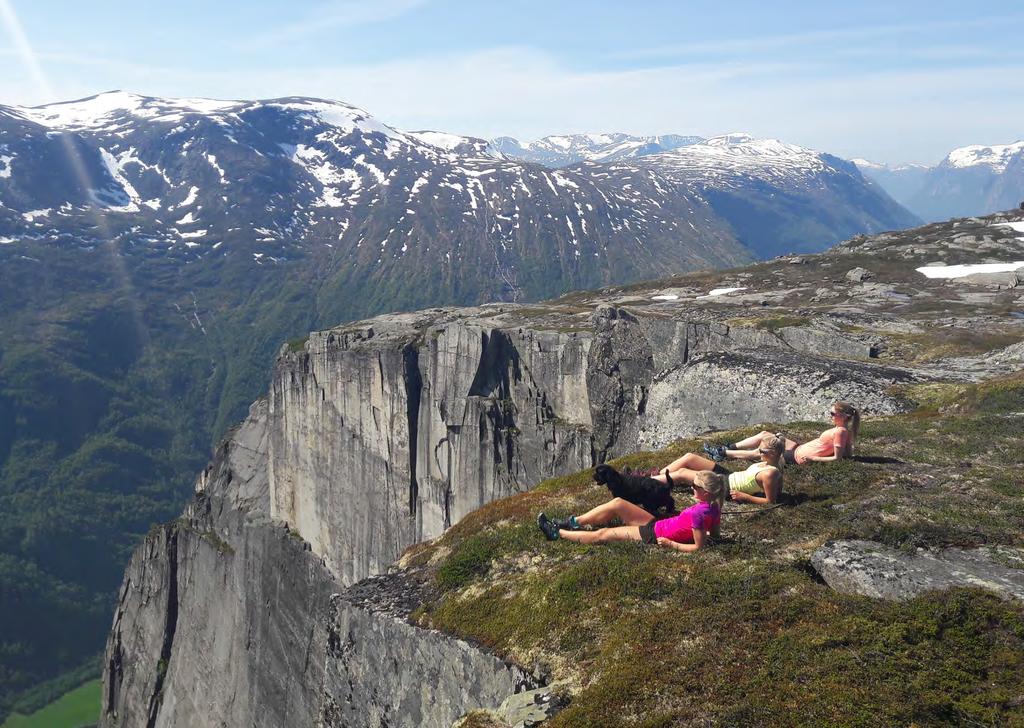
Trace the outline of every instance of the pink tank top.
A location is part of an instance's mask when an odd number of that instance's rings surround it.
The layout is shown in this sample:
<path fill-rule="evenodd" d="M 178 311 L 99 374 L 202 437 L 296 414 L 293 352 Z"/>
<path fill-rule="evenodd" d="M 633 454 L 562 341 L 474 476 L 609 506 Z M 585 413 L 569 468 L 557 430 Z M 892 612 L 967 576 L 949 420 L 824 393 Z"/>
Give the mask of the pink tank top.
<path fill-rule="evenodd" d="M 668 538 L 679 543 L 693 543 L 693 529 L 700 529 L 710 532 L 720 523 L 720 509 L 717 503 L 699 502 L 685 510 L 677 516 L 656 521 L 653 528 L 655 536 Z"/>
<path fill-rule="evenodd" d="M 837 448 L 845 449 L 849 440 L 849 431 L 843 427 L 834 427 L 825 431 L 817 438 L 797 447 L 794 452 L 794 459 L 796 463 L 801 464 L 808 462 L 808 456 L 821 457 L 828 457 L 834 455 Z"/>

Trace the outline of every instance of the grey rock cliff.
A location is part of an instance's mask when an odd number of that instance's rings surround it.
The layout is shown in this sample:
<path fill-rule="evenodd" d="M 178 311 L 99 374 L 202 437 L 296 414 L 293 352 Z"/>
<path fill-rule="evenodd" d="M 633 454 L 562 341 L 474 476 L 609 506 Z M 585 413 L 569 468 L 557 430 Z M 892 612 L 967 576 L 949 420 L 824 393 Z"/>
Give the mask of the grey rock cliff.
<path fill-rule="evenodd" d="M 322 708 L 317 725 L 327 728 L 341 728 L 349 726 L 446 728 L 469 710 L 498 707 L 508 696 L 537 687 L 538 680 L 517 666 L 505 662 L 465 642 L 436 631 L 417 628 L 406 621 L 412 608 L 418 604 L 415 586 L 403 575 L 372 577 L 332 599 L 334 611 L 330 622 Z"/>

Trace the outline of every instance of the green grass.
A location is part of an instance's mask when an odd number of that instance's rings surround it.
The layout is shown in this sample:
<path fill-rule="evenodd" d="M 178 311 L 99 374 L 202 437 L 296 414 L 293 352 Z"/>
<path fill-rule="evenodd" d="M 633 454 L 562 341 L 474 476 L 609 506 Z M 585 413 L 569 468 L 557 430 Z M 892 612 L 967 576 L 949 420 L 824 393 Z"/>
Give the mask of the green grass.
<path fill-rule="evenodd" d="M 533 520 L 540 509 L 557 516 L 581 512 L 609 498 L 587 471 L 545 481 L 530 491 L 488 504 L 465 518 L 435 542 L 409 550 L 408 562 L 435 566 L 436 597 L 416 610 L 415 621 L 474 642 L 573 686 L 571 703 L 548 726 L 830 725 L 1024 725 L 1024 605 L 976 589 L 957 589 L 896 603 L 836 593 L 813 577 L 808 557 L 829 538 L 866 538 L 901 548 L 992 545 L 1024 547 L 1024 489 L 1019 476 L 1024 457 L 1016 412 L 1024 411 L 1024 374 L 979 384 L 918 387 L 907 395 L 922 406 L 913 413 L 865 420 L 857 446 L 857 459 L 786 468 L 784 505 L 775 509 L 727 504 L 719 544 L 687 556 L 633 543 L 592 546 L 542 539 Z M 661 465 L 700 445 L 688 439 L 655 453 L 635 453 L 614 462 L 618 467 Z M 780 428 L 799 440 L 817 434 L 821 424 L 798 422 Z M 757 430 L 748 428 L 714 436 L 732 442 Z"/>
<path fill-rule="evenodd" d="M 96 724 L 99 718 L 102 685 L 99 679 L 89 682 L 71 691 L 38 711 L 27 716 L 15 713 L 10 716 L 0 728 L 79 728 Z"/>

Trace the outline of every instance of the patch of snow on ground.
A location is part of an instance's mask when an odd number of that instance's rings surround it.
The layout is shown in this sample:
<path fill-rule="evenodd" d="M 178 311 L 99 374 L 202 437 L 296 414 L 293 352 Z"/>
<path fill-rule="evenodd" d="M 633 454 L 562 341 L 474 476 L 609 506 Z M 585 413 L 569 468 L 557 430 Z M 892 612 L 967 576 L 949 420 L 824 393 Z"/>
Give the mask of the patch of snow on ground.
<path fill-rule="evenodd" d="M 372 163 L 366 162 L 365 155 L 361 154 L 353 160 L 353 163 L 364 168 L 372 174 L 377 179 L 378 183 L 384 184 L 386 178 L 382 171 Z"/>
<path fill-rule="evenodd" d="M 199 188 L 194 186 L 192 186 L 189 191 L 187 196 L 185 200 L 178 204 L 169 209 L 175 209 L 188 206 L 192 204 L 196 201 Z"/>
<path fill-rule="evenodd" d="M 314 148 L 301 144 L 294 147 L 291 158 L 293 162 L 305 168 L 322 186 L 322 195 L 312 204 L 317 207 L 343 207 L 345 202 L 335 185 L 345 181 L 350 182 L 351 191 L 356 191 L 360 183 L 359 176 L 351 170 L 339 170 L 327 161 L 322 152 Z"/>
<path fill-rule="evenodd" d="M 939 266 L 925 266 L 915 269 L 930 279 L 945 279 L 958 278 L 977 273 L 991 273 L 1012 272 L 1024 267 L 1024 260 L 1010 263 L 994 263 Z"/>
<path fill-rule="evenodd" d="M 747 287 L 725 287 L 723 288 L 718 288 L 712 289 L 705 295 L 697 297 L 699 298 L 705 298 L 729 294 L 737 291 L 746 290 Z"/>
<path fill-rule="evenodd" d="M 209 164 L 217 171 L 220 178 L 221 184 L 227 184 L 224 171 L 218 164 L 215 156 L 211 154 L 207 154 L 205 157 Z"/>
<path fill-rule="evenodd" d="M 409 133 L 409 135 L 424 143 L 447 151 L 451 151 L 470 140 L 466 138 L 458 135 L 434 131 L 419 131 Z"/>
<path fill-rule="evenodd" d="M 14 156 L 0 155 L 0 178 L 11 178 L 11 162 L 14 158 Z"/>
<path fill-rule="evenodd" d="M 128 212 L 138 212 L 138 205 L 141 201 L 141 197 L 135 189 L 123 174 L 123 162 L 101 147 L 100 151 L 101 157 L 110 175 L 121 188 L 128 199 L 128 203 L 120 206 L 113 206 L 112 209 Z M 130 159 L 132 149 L 121 156 L 125 159 Z"/>
<path fill-rule="evenodd" d="M 190 224 L 196 222 L 193 212 L 189 212 L 183 217 L 175 222 L 175 224 Z"/>
<path fill-rule="evenodd" d="M 192 232 L 178 232 L 179 237 L 186 239 L 197 238 L 202 237 L 206 235 L 208 231 L 204 229 Z"/>
<path fill-rule="evenodd" d="M 675 294 L 662 294 L 660 295 L 656 295 L 652 297 L 652 300 L 664 300 L 662 301 L 678 300 L 679 296 Z"/>
<path fill-rule="evenodd" d="M 1018 221 L 1012 222 L 1000 223 L 994 226 L 999 227 L 1009 227 L 1018 232 L 1024 233 L 1024 221 Z"/>
<path fill-rule="evenodd" d="M 16 242 L 15 238 L 11 238 L 0 236 L 0 245 L 7 244 L 11 244 Z"/>
<path fill-rule="evenodd" d="M 51 207 L 46 209 L 42 209 L 30 211 L 22 213 L 22 217 L 29 222 L 33 222 L 36 218 L 49 216 L 52 211 Z"/>

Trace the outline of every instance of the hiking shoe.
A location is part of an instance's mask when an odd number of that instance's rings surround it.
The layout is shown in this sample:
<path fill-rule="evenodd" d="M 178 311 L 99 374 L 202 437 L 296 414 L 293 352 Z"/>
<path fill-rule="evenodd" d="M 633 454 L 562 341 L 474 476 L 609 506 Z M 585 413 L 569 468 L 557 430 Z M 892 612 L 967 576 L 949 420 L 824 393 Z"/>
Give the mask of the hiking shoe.
<path fill-rule="evenodd" d="M 712 445 L 705 442 L 703 444 L 703 448 L 708 457 L 715 462 L 721 462 L 727 459 L 726 452 L 728 448 L 724 445 Z"/>
<path fill-rule="evenodd" d="M 538 526 L 548 540 L 557 540 L 560 536 L 558 527 L 547 517 L 545 513 L 541 512 L 538 516 L 537 520 Z"/>
<path fill-rule="evenodd" d="M 574 524 L 574 520 L 572 516 L 562 518 L 548 518 L 549 522 L 554 525 L 556 529 L 574 531 L 581 530 L 578 524 Z"/>

